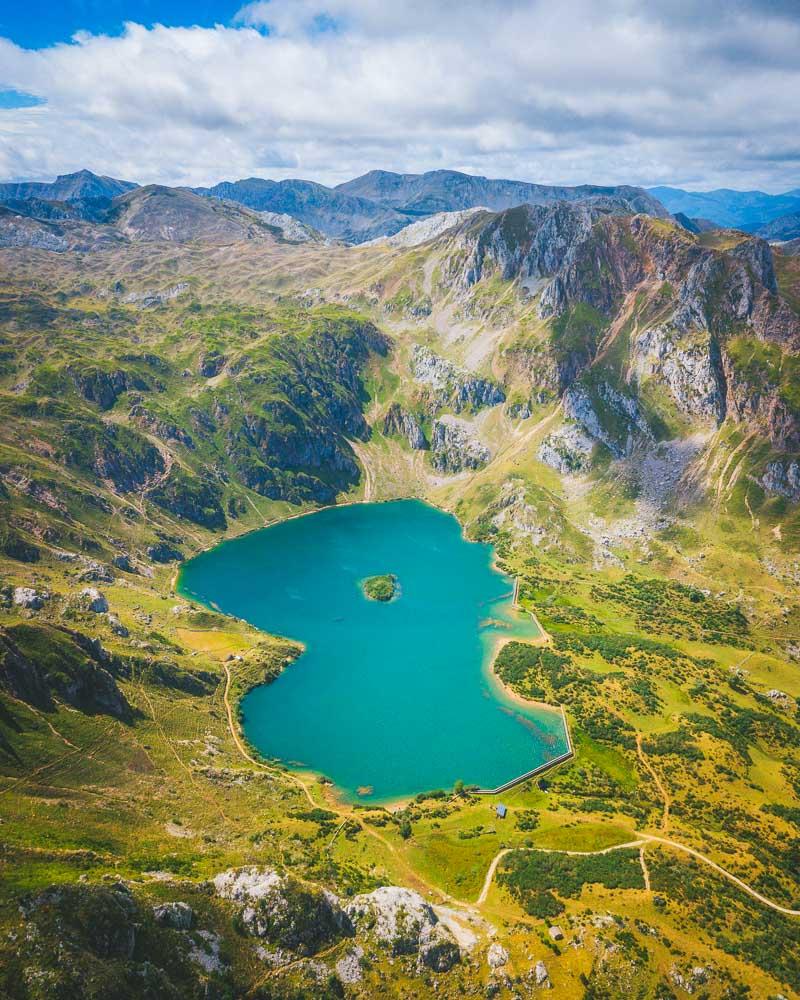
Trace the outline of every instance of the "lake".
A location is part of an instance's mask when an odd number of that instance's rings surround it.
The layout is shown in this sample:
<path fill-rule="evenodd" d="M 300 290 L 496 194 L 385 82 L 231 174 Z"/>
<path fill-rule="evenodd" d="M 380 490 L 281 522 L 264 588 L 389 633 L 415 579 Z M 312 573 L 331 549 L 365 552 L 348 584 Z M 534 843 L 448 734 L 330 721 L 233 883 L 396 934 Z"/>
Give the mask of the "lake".
<path fill-rule="evenodd" d="M 493 788 L 564 752 L 566 745 L 561 713 L 536 706 L 521 706 L 504 693 L 488 667 L 499 636 L 531 637 L 539 634 L 533 619 L 512 609 L 513 580 L 494 569 L 492 546 L 467 542 L 455 517 L 417 500 L 402 500 L 383 503 L 346 505 L 289 520 L 224 543 L 184 564 L 178 585 L 183 595 L 244 619 L 264 631 L 301 641 L 306 651 L 274 681 L 249 692 L 242 701 L 244 735 L 266 757 L 329 776 L 347 800 L 387 801 L 438 788 L 451 789 L 455 781 Z M 364 578 L 389 572 L 397 577 L 400 595 L 387 604 L 367 599 L 361 589 Z"/>

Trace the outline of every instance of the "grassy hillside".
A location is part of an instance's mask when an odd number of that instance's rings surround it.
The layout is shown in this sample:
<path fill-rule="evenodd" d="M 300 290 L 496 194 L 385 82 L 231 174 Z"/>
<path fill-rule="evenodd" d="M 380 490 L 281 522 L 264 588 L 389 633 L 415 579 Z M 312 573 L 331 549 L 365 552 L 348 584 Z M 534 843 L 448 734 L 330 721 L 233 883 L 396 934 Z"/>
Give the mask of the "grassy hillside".
<path fill-rule="evenodd" d="M 471 246 L 448 237 L 421 248 L 150 245 L 91 256 L 17 250 L 0 278 L 0 866 L 0 992 L 14 998 L 120 996 L 230 997 L 540 995 L 536 963 L 543 962 L 556 996 L 759 997 L 800 995 L 797 919 L 757 900 L 730 875 L 779 908 L 800 909 L 800 615 L 796 505 L 759 485 L 765 462 L 784 453 L 748 423 L 687 414 L 653 385 L 637 394 L 651 438 L 644 449 L 625 454 L 632 340 L 668 317 L 674 290 L 648 281 L 612 317 L 583 303 L 555 318 L 539 315 L 540 290 L 491 267 L 468 288 L 457 281 Z M 238 733 L 236 700 L 251 686 L 277 676 L 298 649 L 174 595 L 180 560 L 223 539 L 336 499 L 420 495 L 456 513 L 471 538 L 493 542 L 502 569 L 518 577 L 520 604 L 538 616 L 547 645 L 506 644 L 495 672 L 517 695 L 565 705 L 577 756 L 537 783 L 504 793 L 507 819 L 495 818 L 494 803 L 459 789 L 435 790 L 389 809 L 343 805 L 321 776 L 291 774 L 257 759 Z M 457 926 L 461 958 L 448 972 L 341 927 L 320 938 L 320 885 L 344 901 L 388 884 L 413 888 Z M 542 445 L 557 429 L 572 426 L 559 384 L 567 360 L 595 358 L 573 381 L 595 404 L 608 443 L 595 442 L 582 465 L 563 473 L 542 460 Z M 285 890 L 294 932 L 274 920 L 256 936 L 237 905 L 208 884 L 220 872 L 250 864 L 293 875 Z M 446 473 L 384 418 L 393 402 L 432 440 L 435 420 L 456 411 L 490 452 L 485 465 Z M 793 392 L 792 352 L 731 329 L 730 357 L 744 381 L 772 373 L 776 392 Z M 446 397 L 414 367 L 418 344 L 450 364 Z M 153 908 L 176 900 L 192 907 L 191 927 L 173 926 Z M 486 384 L 502 386 L 504 403 L 480 404 Z M 791 301 L 791 266 L 782 261 L 777 278 Z M 14 601 L 19 586 L 35 590 L 32 608 Z M 486 959 L 494 941 L 508 954 L 492 967 Z M 109 608 L 94 609 L 87 588 L 99 589 Z"/>

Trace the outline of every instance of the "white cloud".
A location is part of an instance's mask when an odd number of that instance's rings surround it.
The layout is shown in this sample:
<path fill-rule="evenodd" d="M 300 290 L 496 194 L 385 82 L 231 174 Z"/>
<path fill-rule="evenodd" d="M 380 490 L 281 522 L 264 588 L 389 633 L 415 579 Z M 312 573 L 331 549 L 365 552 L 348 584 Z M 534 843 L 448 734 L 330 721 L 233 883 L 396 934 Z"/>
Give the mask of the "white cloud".
<path fill-rule="evenodd" d="M 334 184 L 373 167 L 412 171 L 444 167 L 546 182 L 646 183 L 671 182 L 693 186 L 759 186 L 775 191 L 800 185 L 797 96 L 800 91 L 800 18 L 791 2 L 731 0 L 727 3 L 562 0 L 559 4 L 505 0 L 394 0 L 258 0 L 241 9 L 234 27 L 149 29 L 130 23 L 121 37 L 81 35 L 70 43 L 30 52 L 0 38 L 0 85 L 46 98 L 46 106 L 0 111 L 0 177 L 47 177 L 81 167 L 145 182 L 201 184 L 251 175 L 275 177 L 302 176 Z"/>

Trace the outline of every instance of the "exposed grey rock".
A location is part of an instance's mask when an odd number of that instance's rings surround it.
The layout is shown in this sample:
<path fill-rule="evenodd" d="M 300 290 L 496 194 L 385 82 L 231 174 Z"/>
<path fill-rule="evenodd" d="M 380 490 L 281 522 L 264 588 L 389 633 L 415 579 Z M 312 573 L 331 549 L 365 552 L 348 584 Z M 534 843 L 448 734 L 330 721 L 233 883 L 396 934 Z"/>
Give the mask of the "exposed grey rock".
<path fill-rule="evenodd" d="M 226 362 L 226 356 L 215 350 L 211 350 L 202 355 L 199 362 L 199 374 L 205 378 L 210 378 L 214 377 L 220 373 Z"/>
<path fill-rule="evenodd" d="M 310 886 L 286 875 L 281 875 L 270 868 L 251 867 L 229 870 L 216 876 L 213 880 L 216 893 L 238 905 L 242 922 L 249 933 L 302 955 L 311 955 L 341 938 L 353 934 L 350 918 L 335 895 L 327 890 Z"/>
<path fill-rule="evenodd" d="M 718 351 L 708 333 L 681 334 L 665 325 L 644 330 L 631 340 L 631 371 L 639 382 L 651 377 L 667 387 L 678 408 L 686 414 L 709 417 L 721 422 L 726 413 L 724 378 L 719 363 Z"/>
<path fill-rule="evenodd" d="M 161 418 L 149 411 L 141 404 L 136 404 L 131 409 L 129 415 L 133 423 L 140 428 L 147 431 L 166 443 L 179 443 L 190 449 L 194 449 L 194 443 L 190 435 L 184 429 L 169 421 Z"/>
<path fill-rule="evenodd" d="M 220 957 L 222 938 L 217 934 L 211 931 L 201 930 L 194 934 L 191 948 L 188 954 L 189 959 L 200 966 L 208 973 L 223 973 L 227 967 Z"/>
<path fill-rule="evenodd" d="M 111 631 L 116 635 L 123 638 L 127 638 L 130 633 L 126 626 L 125 627 L 117 616 L 113 614 L 108 614 L 108 621 Z"/>
<path fill-rule="evenodd" d="M 122 296 L 121 301 L 127 304 L 135 305 L 145 308 L 150 308 L 160 306 L 174 300 L 189 289 L 188 282 L 180 282 L 165 289 L 160 290 L 146 289 L 142 291 L 133 291 Z"/>
<path fill-rule="evenodd" d="M 587 472 L 590 466 L 592 453 L 596 442 L 578 424 L 568 423 L 547 436 L 542 442 L 537 452 L 538 460 L 564 474 L 577 474 Z"/>
<path fill-rule="evenodd" d="M 460 282 L 465 288 L 473 285 L 488 273 L 497 270 L 505 281 L 518 277 L 523 286 L 532 292 L 536 291 L 565 264 L 576 247 L 586 239 L 600 213 L 592 202 L 578 204 L 559 204 L 548 206 L 521 205 L 503 212 L 491 219 L 474 239 Z M 544 297 L 555 295 L 547 287 L 543 293 L 540 314 L 550 315 L 550 299 Z M 620 210 L 624 209 L 621 204 L 613 203 Z M 607 202 L 607 207 L 612 208 L 612 202 Z"/>
<path fill-rule="evenodd" d="M 49 596 L 46 591 L 39 592 L 35 588 L 18 586 L 14 588 L 13 597 L 13 603 L 18 606 L 33 610 L 40 610 Z"/>
<path fill-rule="evenodd" d="M 412 450 L 425 450 L 428 446 L 428 442 L 418 420 L 414 414 L 402 408 L 397 402 L 391 404 L 384 418 L 382 431 L 386 435 L 396 434 L 405 438 Z"/>
<path fill-rule="evenodd" d="M 766 697 L 772 701 L 778 703 L 787 703 L 789 700 L 789 695 L 785 692 L 778 689 L 771 689 L 766 692 Z"/>
<path fill-rule="evenodd" d="M 12 628 L 6 630 L 0 629 L 0 686 L 21 700 L 44 710 L 50 710 L 55 697 L 81 711 L 93 713 L 106 713 L 126 721 L 131 719 L 130 706 L 117 685 L 114 674 L 119 676 L 125 672 L 125 665 L 106 650 L 98 640 L 63 627 L 58 629 L 62 643 L 59 647 L 59 670 L 48 669 L 47 661 L 29 653 Z M 49 640 L 48 632 L 44 628 L 41 635 L 43 642 Z M 64 642 L 64 635 L 70 639 L 69 643 Z"/>
<path fill-rule="evenodd" d="M 274 240 L 274 230 L 256 213 L 237 205 L 204 199 L 187 190 L 156 185 L 149 185 L 125 193 L 115 198 L 107 217 L 108 222 L 132 242 L 171 242 L 180 243 L 194 241 L 223 245 L 253 240 Z"/>
<path fill-rule="evenodd" d="M 421 931 L 419 939 L 419 951 L 418 964 L 420 968 L 426 967 L 436 972 L 447 972 L 462 960 L 458 945 L 450 931 L 440 922 L 431 927 L 426 927 Z"/>
<path fill-rule="evenodd" d="M 78 579 L 85 582 L 95 582 L 114 583 L 114 577 L 109 568 L 103 564 L 94 560 L 86 560 L 84 569 L 79 572 Z"/>
<path fill-rule="evenodd" d="M 146 551 L 148 557 L 155 562 L 163 564 L 175 561 L 179 561 L 183 559 L 183 553 L 175 547 L 165 542 L 160 542 L 148 547 Z"/>
<path fill-rule="evenodd" d="M 487 961 L 489 966 L 493 971 L 503 967 L 508 963 L 509 957 L 508 951 L 501 945 L 497 942 L 493 942 L 489 947 L 487 955 Z"/>
<path fill-rule="evenodd" d="M 434 468 L 442 472 L 456 473 L 466 469 L 478 469 L 485 465 L 491 457 L 489 449 L 478 439 L 472 427 L 468 422 L 447 414 L 434 421 L 432 439 L 432 461 Z"/>
<path fill-rule="evenodd" d="M 153 906 L 153 912 L 156 922 L 163 926 L 178 930 L 188 930 L 192 927 L 194 920 L 194 910 L 186 902 L 176 901 Z"/>
<path fill-rule="evenodd" d="M 784 496 L 794 501 L 800 500 L 800 463 L 795 459 L 785 459 L 781 460 L 775 460 L 768 463 L 760 480 L 761 484 L 768 493 Z"/>
<path fill-rule="evenodd" d="M 478 213 L 489 212 L 487 208 L 478 206 L 457 211 L 440 212 L 407 226 L 391 237 L 385 237 L 369 242 L 384 242 L 392 246 L 401 247 L 412 247 L 420 245 L 441 235 L 457 227 Z"/>
<path fill-rule="evenodd" d="M 66 219 L 62 221 L 47 221 L 24 216 L 0 205 L 0 248 L 32 248 L 58 253 L 70 251 L 93 252 L 111 249 L 126 244 L 124 237 L 110 227 L 90 225 L 81 221 Z"/>
<path fill-rule="evenodd" d="M 79 557 L 76 553 L 64 550 L 53 550 L 52 554 L 59 562 L 72 563 L 79 561 Z"/>
<path fill-rule="evenodd" d="M 505 395 L 500 387 L 493 382 L 460 369 L 449 361 L 435 354 L 424 346 L 416 345 L 413 352 L 412 371 L 415 379 L 421 384 L 431 387 L 435 408 L 446 406 L 459 413 L 465 410 L 474 410 L 497 405 L 505 400 Z"/>
<path fill-rule="evenodd" d="M 80 601 L 85 609 L 94 613 L 104 613 L 108 612 L 108 602 L 104 595 L 98 590 L 92 587 L 82 589 L 79 595 Z"/>
<path fill-rule="evenodd" d="M 580 383 L 571 386 L 563 396 L 564 415 L 581 425 L 589 436 L 606 445 L 616 459 L 630 454 L 637 439 L 653 442 L 652 434 L 635 398 L 621 393 L 605 382 L 598 382 L 592 389 L 592 393 Z M 602 419 L 598 409 L 605 411 Z"/>
<path fill-rule="evenodd" d="M 317 242 L 326 242 L 324 236 L 314 228 L 303 223 L 289 214 L 283 212 L 261 211 L 259 215 L 266 224 L 279 230 L 282 238 L 288 242 L 298 243 Z"/>
<path fill-rule="evenodd" d="M 545 964 L 542 960 L 538 960 L 534 968 L 534 974 L 536 985 L 545 988 L 551 988 L 549 973 Z"/>
<path fill-rule="evenodd" d="M 121 394 L 132 389 L 146 390 L 150 387 L 142 378 L 121 368 L 106 370 L 90 364 L 80 364 L 76 362 L 66 366 L 63 371 L 83 398 L 94 403 L 102 410 L 112 409 Z"/>
<path fill-rule="evenodd" d="M 509 417 L 516 419 L 528 419 L 532 413 L 530 402 L 526 400 L 521 402 L 516 402 L 508 405 L 506 411 Z"/>
<path fill-rule="evenodd" d="M 130 557 L 127 553 L 123 553 L 116 556 L 111 560 L 114 567 L 128 573 L 135 573 L 136 571 L 135 567 L 132 562 Z"/>
<path fill-rule="evenodd" d="M 364 956 L 364 949 L 357 945 L 351 950 L 346 953 L 336 964 L 336 973 L 340 981 L 345 984 L 353 984 L 361 981 L 363 977 L 363 973 L 361 962 Z"/>
<path fill-rule="evenodd" d="M 380 944 L 390 947 L 394 955 L 418 953 L 422 937 L 429 935 L 439 921 L 433 909 L 418 892 L 405 888 L 394 886 L 383 886 L 370 893 L 356 896 L 346 906 L 346 911 L 358 933 L 372 935 Z"/>

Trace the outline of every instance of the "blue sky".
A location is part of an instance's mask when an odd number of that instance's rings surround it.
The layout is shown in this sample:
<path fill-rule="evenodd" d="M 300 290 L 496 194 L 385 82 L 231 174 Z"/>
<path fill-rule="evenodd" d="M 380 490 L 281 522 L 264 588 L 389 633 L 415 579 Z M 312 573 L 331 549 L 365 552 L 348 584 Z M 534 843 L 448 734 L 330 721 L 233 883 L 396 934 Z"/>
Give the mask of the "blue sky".
<path fill-rule="evenodd" d="M 233 0 L 124 0 L 0 0 L 0 36 L 8 38 L 24 48 L 36 49 L 67 41 L 78 31 L 88 31 L 95 34 L 119 35 L 126 21 L 134 21 L 149 26 L 157 22 L 170 26 L 186 26 L 197 25 L 205 27 L 230 23 L 242 4 Z"/>
<path fill-rule="evenodd" d="M 728 187 L 776 192 L 800 187 L 800 0 L 493 0 L 105 0 L 0 0 L 0 180 L 43 179 L 82 168 L 144 183 L 204 185 L 242 177 L 303 177 L 332 185 L 374 168 L 412 172 L 442 168 L 546 183 L 667 184 L 694 189 Z"/>

